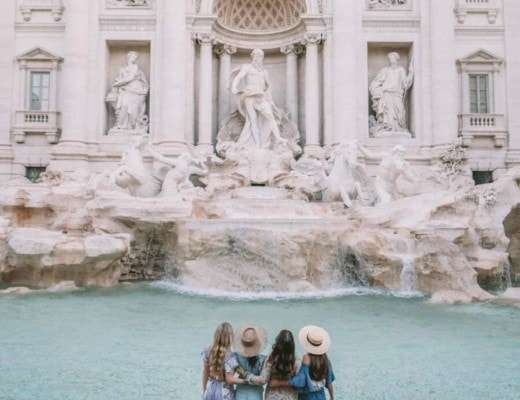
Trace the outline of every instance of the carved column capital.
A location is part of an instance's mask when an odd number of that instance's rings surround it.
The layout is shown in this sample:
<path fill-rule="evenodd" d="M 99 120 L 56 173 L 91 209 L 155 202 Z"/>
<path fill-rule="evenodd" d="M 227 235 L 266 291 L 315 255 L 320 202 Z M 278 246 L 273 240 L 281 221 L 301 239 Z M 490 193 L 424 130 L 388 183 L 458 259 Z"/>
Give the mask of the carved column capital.
<path fill-rule="evenodd" d="M 195 32 L 197 33 L 193 33 L 192 38 L 194 40 L 199 44 L 201 45 L 208 44 L 213 44 L 214 38 L 213 34 L 208 32 Z"/>
<path fill-rule="evenodd" d="M 218 43 L 214 48 L 214 53 L 220 56 L 225 55 L 223 54 L 230 55 L 236 53 L 237 49 L 236 47 L 228 44 L 222 43 Z"/>
<path fill-rule="evenodd" d="M 288 45 L 283 45 L 280 49 L 281 52 L 286 55 L 293 54 L 297 56 L 302 54 L 304 52 L 304 48 L 302 45 L 298 44 L 292 44 Z"/>
<path fill-rule="evenodd" d="M 304 37 L 301 42 L 301 44 L 306 46 L 308 45 L 317 44 L 315 45 L 320 44 L 325 40 L 325 36 L 327 36 L 323 33 L 306 33 Z"/>

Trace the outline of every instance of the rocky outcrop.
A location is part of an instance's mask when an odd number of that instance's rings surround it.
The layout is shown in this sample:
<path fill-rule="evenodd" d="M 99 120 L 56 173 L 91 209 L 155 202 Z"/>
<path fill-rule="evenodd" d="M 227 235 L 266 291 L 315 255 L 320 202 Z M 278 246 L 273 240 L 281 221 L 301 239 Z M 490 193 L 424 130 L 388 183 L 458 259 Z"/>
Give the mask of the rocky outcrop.
<path fill-rule="evenodd" d="M 520 203 L 514 206 L 504 220 L 504 229 L 506 236 L 510 239 L 507 252 L 508 250 L 512 280 L 516 283 L 520 283 Z"/>

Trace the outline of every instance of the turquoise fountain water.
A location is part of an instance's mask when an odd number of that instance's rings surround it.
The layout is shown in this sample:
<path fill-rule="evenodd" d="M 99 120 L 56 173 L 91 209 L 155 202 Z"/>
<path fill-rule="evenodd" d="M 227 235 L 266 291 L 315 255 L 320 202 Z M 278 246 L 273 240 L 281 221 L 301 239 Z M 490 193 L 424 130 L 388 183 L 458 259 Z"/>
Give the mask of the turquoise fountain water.
<path fill-rule="evenodd" d="M 302 298 L 278 298 L 218 297 L 180 292 L 174 285 L 164 282 L 103 289 L 92 289 L 67 292 L 4 296 L 0 298 L 1 331 L 0 342 L 0 399 L 19 400 L 108 399 L 199 399 L 201 394 L 201 348 L 210 342 L 215 326 L 225 319 L 236 326 L 246 322 L 256 322 L 266 327 L 272 340 L 280 329 L 287 328 L 296 333 L 301 326 L 310 323 L 324 326 L 331 333 L 333 344 L 329 354 L 335 369 L 337 399 L 506 400 L 518 399 L 520 391 L 520 309 L 493 306 L 484 304 L 457 306 L 435 306 L 427 304 L 424 297 L 400 297 L 395 294 L 348 290 Z"/>

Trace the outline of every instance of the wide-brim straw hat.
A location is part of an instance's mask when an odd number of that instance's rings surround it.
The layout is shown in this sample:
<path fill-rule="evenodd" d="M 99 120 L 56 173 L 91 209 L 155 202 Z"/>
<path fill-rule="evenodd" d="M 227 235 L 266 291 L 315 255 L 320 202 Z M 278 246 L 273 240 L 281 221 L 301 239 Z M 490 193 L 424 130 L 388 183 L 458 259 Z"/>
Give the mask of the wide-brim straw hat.
<path fill-rule="evenodd" d="M 267 343 L 267 333 L 265 329 L 258 325 L 250 324 L 245 324 L 237 329 L 234 336 L 234 348 L 236 352 L 246 357 L 253 357 L 259 355 L 265 347 Z"/>
<path fill-rule="evenodd" d="M 299 333 L 299 340 L 301 344 L 305 351 L 311 354 L 317 355 L 321 355 L 326 353 L 329 349 L 331 344 L 331 340 L 329 335 L 322 327 L 311 325 L 302 327 Z"/>

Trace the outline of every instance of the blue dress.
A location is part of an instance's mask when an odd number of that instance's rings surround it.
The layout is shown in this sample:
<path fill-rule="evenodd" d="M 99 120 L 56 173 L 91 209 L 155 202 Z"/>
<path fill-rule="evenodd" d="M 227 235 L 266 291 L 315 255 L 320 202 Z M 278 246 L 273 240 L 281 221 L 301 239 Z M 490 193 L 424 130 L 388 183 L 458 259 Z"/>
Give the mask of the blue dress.
<path fill-rule="evenodd" d="M 203 400 L 235 400 L 235 393 L 233 385 L 220 380 L 209 377 L 206 386 Z M 238 362 L 233 352 L 228 351 L 224 360 L 224 366 L 225 372 L 233 372 L 238 366 Z M 209 363 L 209 359 L 211 348 L 211 346 L 207 346 L 202 352 L 203 359 L 205 363 Z"/>
<path fill-rule="evenodd" d="M 236 400 L 263 400 L 263 385 L 249 385 L 245 384 L 243 385 L 237 385 L 236 394 Z M 251 366 L 247 358 L 237 353 L 235 353 L 239 365 L 245 370 L 246 376 L 250 374 L 257 376 L 261 375 L 263 364 L 267 357 L 264 355 L 260 354 L 255 364 Z"/>
<path fill-rule="evenodd" d="M 315 381 L 311 379 L 309 365 L 303 363 L 298 374 L 289 380 L 289 384 L 297 389 L 299 394 L 299 400 L 326 400 L 325 389 L 326 387 L 328 389 L 330 384 L 335 380 L 335 376 L 330 362 L 326 378 L 321 381 Z"/>

